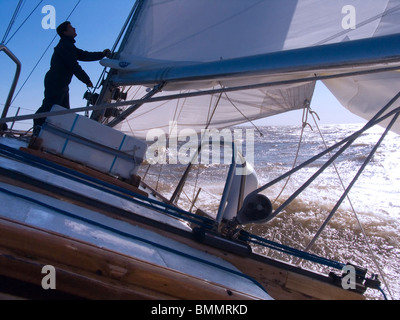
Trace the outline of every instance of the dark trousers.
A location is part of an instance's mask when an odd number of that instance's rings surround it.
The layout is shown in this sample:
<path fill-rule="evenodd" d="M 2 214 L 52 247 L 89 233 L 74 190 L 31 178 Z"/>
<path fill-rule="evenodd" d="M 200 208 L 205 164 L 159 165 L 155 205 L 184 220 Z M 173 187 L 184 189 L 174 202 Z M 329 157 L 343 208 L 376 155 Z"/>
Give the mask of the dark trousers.
<path fill-rule="evenodd" d="M 56 88 L 50 85 L 45 88 L 45 96 L 41 107 L 37 110 L 36 114 L 47 112 L 49 112 L 53 106 L 56 104 L 68 109 L 70 109 L 69 96 L 69 87 L 63 88 Z M 34 126 L 40 126 L 44 123 L 46 118 L 38 118 L 34 120 Z"/>

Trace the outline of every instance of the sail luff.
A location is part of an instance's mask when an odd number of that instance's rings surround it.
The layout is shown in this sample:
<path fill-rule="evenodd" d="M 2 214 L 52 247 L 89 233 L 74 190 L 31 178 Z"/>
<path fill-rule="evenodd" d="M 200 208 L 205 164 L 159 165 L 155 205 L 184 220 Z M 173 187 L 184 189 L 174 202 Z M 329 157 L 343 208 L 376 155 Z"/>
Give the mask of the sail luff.
<path fill-rule="evenodd" d="M 128 25 L 128 23 L 122 28 L 124 29 L 120 31 L 126 30 L 125 34 L 122 40 L 121 44 L 119 48 L 119 52 L 121 52 L 124 48 L 129 38 L 129 36 L 134 26 L 143 7 L 145 0 L 135 0 L 135 4 L 133 6 L 128 18 L 130 21 Z"/>

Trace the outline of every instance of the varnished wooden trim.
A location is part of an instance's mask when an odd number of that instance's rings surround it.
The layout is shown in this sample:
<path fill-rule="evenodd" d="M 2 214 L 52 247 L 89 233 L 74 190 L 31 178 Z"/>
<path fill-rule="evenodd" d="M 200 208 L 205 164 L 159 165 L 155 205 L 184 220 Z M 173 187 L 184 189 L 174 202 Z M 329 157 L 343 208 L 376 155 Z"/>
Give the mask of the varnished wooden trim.
<path fill-rule="evenodd" d="M 218 284 L 151 263 L 110 250 L 97 247 L 91 244 L 38 228 L 0 217 L 0 274 L 9 277 L 39 285 L 43 276 L 40 269 L 45 265 L 51 265 L 55 267 L 57 272 L 57 290 L 88 299 L 191 299 L 195 300 L 224 299 L 255 299 L 245 293 L 233 290 Z"/>

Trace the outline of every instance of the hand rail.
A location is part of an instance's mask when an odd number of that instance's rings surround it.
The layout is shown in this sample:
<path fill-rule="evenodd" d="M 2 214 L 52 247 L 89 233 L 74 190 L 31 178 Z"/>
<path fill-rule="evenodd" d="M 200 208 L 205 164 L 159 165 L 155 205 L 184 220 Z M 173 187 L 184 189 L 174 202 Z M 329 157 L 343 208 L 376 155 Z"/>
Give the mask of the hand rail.
<path fill-rule="evenodd" d="M 6 118 L 15 90 L 18 82 L 21 70 L 21 63 L 18 59 L 5 45 L 1 44 L 0 45 L 0 51 L 4 51 L 9 57 L 9 58 L 15 62 L 16 66 L 16 70 L 13 82 L 10 89 L 9 94 L 2 113 L 1 118 Z M 0 131 L 5 131 L 3 130 L 7 128 L 7 126 L 5 123 L 1 126 Z"/>

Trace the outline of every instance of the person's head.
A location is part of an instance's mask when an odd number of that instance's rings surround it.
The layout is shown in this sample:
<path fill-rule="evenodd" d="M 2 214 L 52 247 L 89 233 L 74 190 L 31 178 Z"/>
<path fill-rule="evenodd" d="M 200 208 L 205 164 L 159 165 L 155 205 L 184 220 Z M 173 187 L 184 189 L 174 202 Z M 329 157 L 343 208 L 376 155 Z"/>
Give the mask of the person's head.
<path fill-rule="evenodd" d="M 67 36 L 75 38 L 77 36 L 75 28 L 73 27 L 69 21 L 65 21 L 57 27 L 57 32 L 60 37 L 65 36 Z"/>

